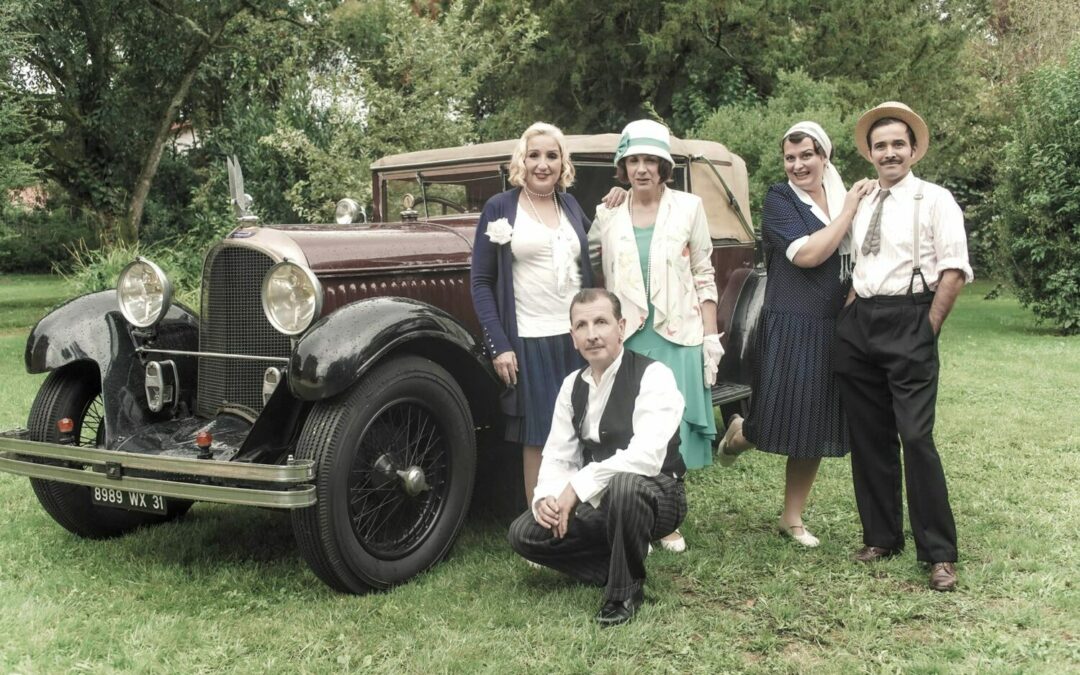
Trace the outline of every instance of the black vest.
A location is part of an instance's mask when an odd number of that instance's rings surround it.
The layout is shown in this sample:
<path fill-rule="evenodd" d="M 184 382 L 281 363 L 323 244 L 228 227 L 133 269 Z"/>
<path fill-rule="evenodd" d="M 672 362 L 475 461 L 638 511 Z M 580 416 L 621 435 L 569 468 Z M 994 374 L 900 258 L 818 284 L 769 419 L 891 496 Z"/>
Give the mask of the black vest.
<path fill-rule="evenodd" d="M 598 430 L 599 442 L 587 440 L 583 431 L 584 418 L 588 404 L 589 387 L 581 376 L 590 366 L 578 371 L 571 394 L 573 425 L 584 446 L 584 463 L 604 460 L 614 455 L 617 450 L 626 448 L 633 435 L 632 421 L 636 398 L 639 392 L 641 380 L 646 369 L 654 360 L 624 348 L 621 365 L 615 377 L 609 399 L 601 417 Z M 678 427 L 668 444 L 666 455 L 660 472 L 680 479 L 686 474 L 686 467 L 679 451 L 680 435 Z"/>

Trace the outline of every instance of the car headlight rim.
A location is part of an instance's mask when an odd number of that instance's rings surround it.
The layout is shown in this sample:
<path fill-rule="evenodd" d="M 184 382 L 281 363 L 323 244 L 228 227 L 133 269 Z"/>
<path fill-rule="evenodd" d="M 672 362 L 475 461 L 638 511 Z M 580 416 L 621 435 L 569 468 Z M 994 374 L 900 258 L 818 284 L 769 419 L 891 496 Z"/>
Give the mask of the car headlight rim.
<path fill-rule="evenodd" d="M 308 329 L 321 315 L 323 296 L 321 284 L 312 271 L 307 267 L 288 260 L 284 260 L 272 266 L 264 276 L 261 286 L 261 301 L 264 314 L 272 326 L 280 333 L 291 336 L 299 335 Z M 298 318 L 296 307 L 291 308 L 275 305 L 271 292 L 271 286 L 278 280 L 283 280 L 286 273 L 292 274 L 294 279 L 299 279 L 307 297 L 301 306 L 302 312 Z M 289 313 L 294 315 L 290 320 Z"/>
<path fill-rule="evenodd" d="M 171 306 L 173 294 L 173 286 L 164 271 L 149 259 L 139 256 L 134 260 L 126 265 L 118 277 L 116 289 L 118 306 L 125 319 L 133 326 L 140 328 L 151 328 L 162 320 Z M 151 279 L 152 294 L 132 295 L 132 285 L 133 275 L 137 269 L 143 270 L 143 291 L 146 290 L 146 271 Z M 140 301 L 145 308 L 141 311 L 137 311 L 137 305 Z"/>

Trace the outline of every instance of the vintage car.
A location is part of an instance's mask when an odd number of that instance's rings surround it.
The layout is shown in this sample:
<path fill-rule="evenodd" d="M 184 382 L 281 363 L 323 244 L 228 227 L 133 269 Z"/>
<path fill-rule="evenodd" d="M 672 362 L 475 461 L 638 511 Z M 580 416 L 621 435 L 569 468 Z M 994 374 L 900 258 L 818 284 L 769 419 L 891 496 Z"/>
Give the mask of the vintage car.
<path fill-rule="evenodd" d="M 337 225 L 260 225 L 248 210 L 238 166 L 230 162 L 230 182 L 240 225 L 204 257 L 200 312 L 171 301 L 171 283 L 153 261 L 136 259 L 120 275 L 116 290 L 74 298 L 42 319 L 28 335 L 24 364 L 30 373 L 48 373 L 29 414 L 28 428 L 0 433 L 0 470 L 27 476 L 41 505 L 59 524 L 79 536 L 101 539 L 182 516 L 195 500 L 290 510 L 298 549 L 318 577 L 338 591 L 358 593 L 403 582 L 443 559 L 456 539 L 474 496 L 520 483 L 520 453 L 498 448 L 498 381 L 482 346 L 469 292 L 470 255 L 479 213 L 487 198 L 507 188 L 508 164 L 516 140 L 394 155 L 373 163 L 372 219 L 354 225 L 357 202 L 342 200 Z M 727 351 L 713 401 L 724 409 L 741 405 L 749 395 L 749 356 L 763 286 L 749 216 L 745 164 L 719 143 L 673 139 L 674 186 L 703 197 L 714 242 L 713 259 L 720 296 L 718 319 Z M 571 191 L 583 205 L 597 204 L 613 183 L 612 158 L 618 135 L 569 136 L 578 178 Z M 511 508 L 525 508 L 519 487 Z"/>

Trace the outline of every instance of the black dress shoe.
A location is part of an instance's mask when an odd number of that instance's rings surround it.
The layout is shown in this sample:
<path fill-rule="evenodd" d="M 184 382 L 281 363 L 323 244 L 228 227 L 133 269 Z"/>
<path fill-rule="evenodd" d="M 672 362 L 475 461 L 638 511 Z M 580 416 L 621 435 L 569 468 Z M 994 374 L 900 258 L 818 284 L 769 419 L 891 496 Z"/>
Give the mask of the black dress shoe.
<path fill-rule="evenodd" d="M 643 590 L 639 587 L 630 598 L 623 600 L 610 600 L 605 602 L 596 616 L 596 621 L 603 627 L 619 625 L 627 622 L 634 617 L 636 612 L 644 602 Z"/>

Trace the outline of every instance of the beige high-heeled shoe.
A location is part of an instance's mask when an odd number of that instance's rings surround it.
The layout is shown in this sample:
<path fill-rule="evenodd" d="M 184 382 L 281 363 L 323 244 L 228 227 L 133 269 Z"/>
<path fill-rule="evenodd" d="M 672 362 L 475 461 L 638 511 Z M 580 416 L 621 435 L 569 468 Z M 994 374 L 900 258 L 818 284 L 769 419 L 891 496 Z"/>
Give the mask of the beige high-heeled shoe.
<path fill-rule="evenodd" d="M 780 533 L 806 547 L 811 548 L 816 547 L 820 544 L 820 540 L 808 531 L 804 525 L 797 525 L 789 526 L 784 524 L 782 520 L 778 522 L 778 528 Z"/>
<path fill-rule="evenodd" d="M 753 447 L 743 436 L 740 441 L 735 437 L 740 437 L 744 419 L 740 415 L 734 414 L 728 420 L 726 431 L 718 446 L 718 461 L 721 466 L 727 467 L 732 465 L 741 453 Z"/>

